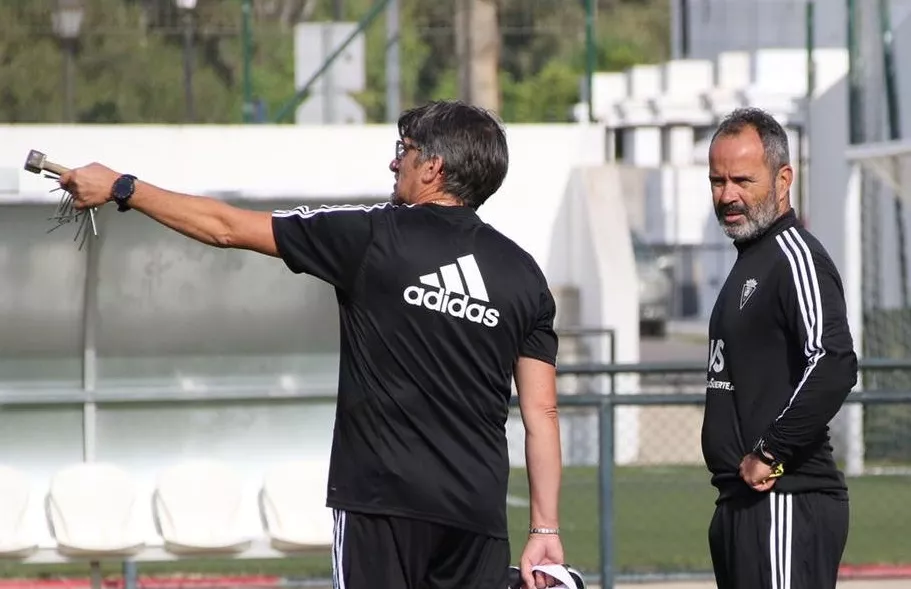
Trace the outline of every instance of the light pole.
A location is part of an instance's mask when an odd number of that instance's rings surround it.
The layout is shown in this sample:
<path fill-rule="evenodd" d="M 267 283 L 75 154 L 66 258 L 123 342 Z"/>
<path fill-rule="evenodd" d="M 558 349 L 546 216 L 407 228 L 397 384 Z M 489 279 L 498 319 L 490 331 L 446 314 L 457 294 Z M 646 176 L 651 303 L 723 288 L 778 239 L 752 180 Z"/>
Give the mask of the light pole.
<path fill-rule="evenodd" d="M 64 114 L 64 121 L 69 123 L 74 122 L 74 77 L 76 44 L 81 30 L 84 13 L 83 0 L 58 0 L 56 9 L 52 16 L 52 24 L 55 34 L 60 41 L 63 50 Z"/>
<path fill-rule="evenodd" d="M 244 122 L 248 123 L 253 121 L 255 109 L 253 102 L 252 65 L 252 0 L 242 0 L 242 43 L 243 65 L 243 89 L 244 97 L 242 114 Z"/>
<path fill-rule="evenodd" d="M 186 115 L 186 122 L 192 123 L 196 121 L 193 91 L 193 66 L 194 44 L 194 12 L 197 4 L 197 0 L 174 0 L 176 5 L 181 11 L 183 34 L 184 72 L 185 101 Z"/>

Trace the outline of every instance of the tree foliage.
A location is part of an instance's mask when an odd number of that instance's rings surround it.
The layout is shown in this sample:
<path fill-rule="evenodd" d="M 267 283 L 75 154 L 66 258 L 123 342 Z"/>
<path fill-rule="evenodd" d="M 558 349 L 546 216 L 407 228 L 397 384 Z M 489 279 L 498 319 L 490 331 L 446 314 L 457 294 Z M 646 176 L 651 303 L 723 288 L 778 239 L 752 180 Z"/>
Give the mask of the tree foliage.
<path fill-rule="evenodd" d="M 88 123 L 181 123 L 185 117 L 183 40 L 180 15 L 172 0 L 86 0 L 87 9 L 75 53 L 74 97 L 77 121 Z M 578 103 L 585 64 L 584 10 L 582 0 L 497 0 L 501 38 L 500 60 L 503 119 L 512 122 L 568 121 L 573 104 Z M 59 122 L 64 112 L 64 51 L 50 24 L 54 0 L 0 0 L 0 122 Z M 197 123 L 239 123 L 242 119 L 243 89 L 242 69 L 241 0 L 199 0 L 194 22 L 193 83 Z M 270 118 L 294 95 L 293 28 L 295 22 L 329 20 L 340 6 L 346 20 L 359 20 L 375 0 L 254 0 L 252 83 L 257 98 Z M 401 0 L 400 58 L 402 107 L 437 98 L 452 98 L 458 95 L 454 30 L 455 0 Z M 597 3 L 596 67 L 599 71 L 623 69 L 635 63 L 660 61 L 667 56 L 669 18 L 666 0 L 602 0 Z M 365 31 L 367 90 L 355 98 L 365 107 L 369 121 L 382 121 L 385 115 L 385 16 L 381 16 Z"/>

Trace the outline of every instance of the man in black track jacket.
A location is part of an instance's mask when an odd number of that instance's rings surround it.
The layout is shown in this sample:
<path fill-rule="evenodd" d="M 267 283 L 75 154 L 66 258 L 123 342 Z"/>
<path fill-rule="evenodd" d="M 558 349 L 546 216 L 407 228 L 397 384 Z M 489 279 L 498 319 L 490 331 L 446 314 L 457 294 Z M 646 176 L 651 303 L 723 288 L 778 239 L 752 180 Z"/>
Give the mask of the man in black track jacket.
<path fill-rule="evenodd" d="M 712 140 L 709 157 L 710 176 L 715 212 L 726 235 L 732 238 L 739 255 L 717 299 L 710 321 L 706 403 L 702 435 L 703 455 L 719 495 L 708 533 L 718 589 L 834 589 L 848 530 L 848 495 L 845 479 L 833 460 L 827 424 L 836 415 L 856 381 L 857 362 L 847 322 L 843 289 L 839 273 L 823 246 L 800 224 L 790 204 L 789 191 L 793 177 L 786 133 L 772 117 L 758 109 L 739 109 L 724 119 Z"/>

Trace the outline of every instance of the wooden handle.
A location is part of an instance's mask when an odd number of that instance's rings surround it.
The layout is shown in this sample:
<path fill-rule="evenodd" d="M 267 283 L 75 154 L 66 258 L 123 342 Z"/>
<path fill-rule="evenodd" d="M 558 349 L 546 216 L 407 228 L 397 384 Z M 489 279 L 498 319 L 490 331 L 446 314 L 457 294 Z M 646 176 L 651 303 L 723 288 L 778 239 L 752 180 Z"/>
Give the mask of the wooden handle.
<path fill-rule="evenodd" d="M 65 167 L 55 163 L 49 161 L 45 161 L 43 167 L 46 170 L 58 175 L 62 175 L 64 173 L 69 171 L 69 169 Z"/>

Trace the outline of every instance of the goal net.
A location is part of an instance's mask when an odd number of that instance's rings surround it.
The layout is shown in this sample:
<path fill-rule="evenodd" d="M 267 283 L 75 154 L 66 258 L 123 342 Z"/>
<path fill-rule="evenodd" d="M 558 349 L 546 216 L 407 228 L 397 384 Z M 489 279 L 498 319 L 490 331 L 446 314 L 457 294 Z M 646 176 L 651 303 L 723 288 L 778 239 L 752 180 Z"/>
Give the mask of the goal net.
<path fill-rule="evenodd" d="M 907 68 L 903 65 L 911 55 L 911 45 L 904 40 L 911 34 L 911 3 L 901 0 L 883 5 L 877 2 L 856 2 L 853 72 L 848 81 L 852 101 L 849 105 L 851 132 L 855 144 L 848 148 L 846 156 L 854 171 L 854 194 L 860 194 L 847 219 L 856 257 L 852 293 L 864 358 L 899 362 L 911 359 L 911 137 L 902 134 L 908 127 L 906 119 L 911 116 L 911 96 Z M 867 472 L 882 470 L 883 465 L 911 467 L 911 404 L 866 404 L 862 410 L 863 470 Z M 911 391 L 911 369 L 864 370 L 860 384 L 865 390 L 892 391 Z"/>

